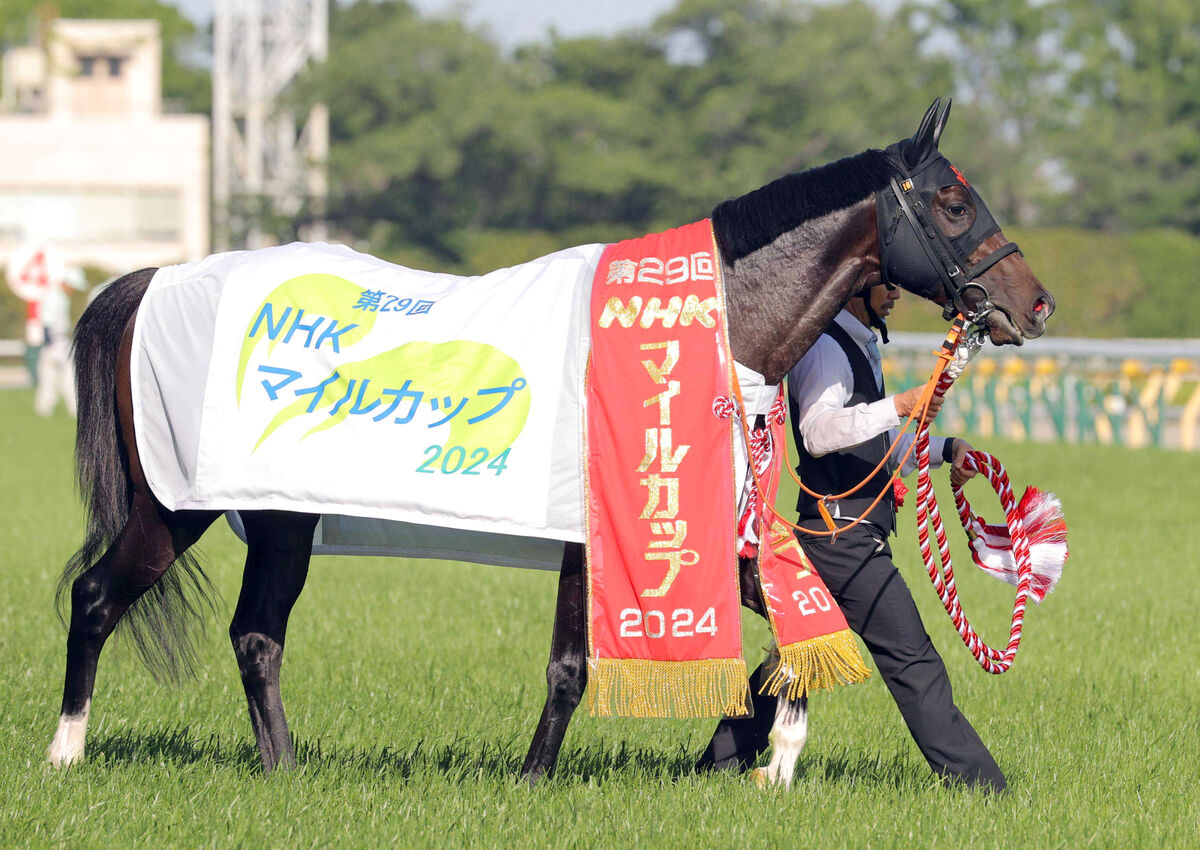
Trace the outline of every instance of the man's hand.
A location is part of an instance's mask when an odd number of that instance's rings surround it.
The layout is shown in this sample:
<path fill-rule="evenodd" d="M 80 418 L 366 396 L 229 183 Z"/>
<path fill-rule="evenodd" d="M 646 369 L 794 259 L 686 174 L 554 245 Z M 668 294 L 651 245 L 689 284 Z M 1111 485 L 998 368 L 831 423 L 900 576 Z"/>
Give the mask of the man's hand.
<path fill-rule="evenodd" d="M 978 474 L 977 470 L 966 468 L 965 462 L 967 454 L 973 450 L 972 446 L 964 440 L 958 438 L 954 438 L 952 458 L 953 458 L 950 479 L 953 486 L 960 487 L 968 480 Z"/>
<path fill-rule="evenodd" d="M 914 409 L 918 409 L 924 389 L 924 384 L 898 394 L 892 397 L 897 413 L 901 419 L 906 419 Z M 935 395 L 930 401 L 928 410 L 927 421 L 931 422 L 935 419 L 944 399 Z"/>

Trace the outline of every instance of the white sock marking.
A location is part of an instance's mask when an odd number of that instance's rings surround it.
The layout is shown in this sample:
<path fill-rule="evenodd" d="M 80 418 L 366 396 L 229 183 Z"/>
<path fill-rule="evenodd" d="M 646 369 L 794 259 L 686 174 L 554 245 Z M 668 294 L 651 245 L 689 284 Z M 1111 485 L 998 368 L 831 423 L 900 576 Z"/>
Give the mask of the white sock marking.
<path fill-rule="evenodd" d="M 769 736 L 772 752 L 771 762 L 765 767 L 754 770 L 753 778 L 761 785 L 773 784 L 790 790 L 797 760 L 807 740 L 807 712 L 805 703 L 800 700 L 789 701 L 781 696 L 778 701 L 775 721 Z"/>
<path fill-rule="evenodd" d="M 56 733 L 47 751 L 47 758 L 51 765 L 58 768 L 66 767 L 83 759 L 90 704 L 90 698 L 85 704 L 83 711 L 74 715 L 61 715 Z"/>

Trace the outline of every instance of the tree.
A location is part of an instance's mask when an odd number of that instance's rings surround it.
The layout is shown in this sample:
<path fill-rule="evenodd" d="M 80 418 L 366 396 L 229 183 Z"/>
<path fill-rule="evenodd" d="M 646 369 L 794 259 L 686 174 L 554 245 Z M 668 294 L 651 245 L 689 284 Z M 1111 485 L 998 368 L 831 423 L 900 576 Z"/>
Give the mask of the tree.
<path fill-rule="evenodd" d="M 1060 141 L 1073 184 L 1063 213 L 1088 226 L 1103 228 L 1169 226 L 1200 234 L 1200 6 L 1192 0 L 1163 0 L 1151 4 L 1125 0 L 1062 0 L 1071 20 L 1066 45 L 1078 59 L 1067 81 L 1075 106 Z"/>
<path fill-rule="evenodd" d="M 784 173 L 816 165 L 872 147 L 879 147 L 913 132 L 917 120 L 935 96 L 947 92 L 950 82 L 946 62 L 920 56 L 914 34 L 904 21 L 889 19 L 865 2 L 849 2 L 831 6 L 752 0 L 685 0 L 655 23 L 655 31 L 667 40 L 689 40 L 698 46 L 703 61 L 688 69 L 678 91 L 678 107 L 690 136 L 698 141 L 698 153 L 713 174 L 713 187 L 723 196 L 739 194 Z"/>
<path fill-rule="evenodd" d="M 457 261 L 453 235 L 459 228 L 482 225 L 505 208 L 511 187 L 506 175 L 520 170 L 520 150 L 510 142 L 506 116 L 513 112 L 510 74 L 494 46 L 455 20 L 422 21 L 405 2 L 361 2 L 331 9 L 331 47 L 328 61 L 300 85 L 300 96 L 329 103 L 331 144 L 330 171 L 333 186 L 326 219 L 344 232 L 357 234 L 383 253 L 393 252 L 400 246 L 416 244 L 443 261 Z M 480 162 L 493 163 L 481 175 Z"/>
<path fill-rule="evenodd" d="M 374 250 L 394 256 L 416 256 L 477 271 L 469 254 L 477 233 L 500 230 L 556 234 L 560 244 L 630 235 L 705 217 L 719 200 L 744 193 L 775 177 L 908 136 L 931 99 L 949 89 L 948 63 L 919 56 L 914 34 L 860 1 L 829 8 L 761 0 L 687 0 L 649 29 L 613 37 L 563 40 L 523 49 L 510 59 L 458 20 L 422 20 L 406 2 L 358 3 L 334 10 L 330 60 L 305 83 L 306 97 L 325 99 L 331 110 L 331 219 L 344 233 L 365 236 Z M 680 57 L 679 44 L 690 37 L 696 49 Z"/>
<path fill-rule="evenodd" d="M 903 13 L 921 35 L 924 49 L 945 56 L 952 66 L 954 79 L 956 139 L 967 139 L 969 166 L 985 168 L 989 205 L 1001 221 L 1016 226 L 1038 223 L 1048 202 L 1061 192 L 1062 151 L 1055 146 L 1068 100 L 1064 82 L 1064 13 L 1058 0 L 940 0 L 932 5 L 910 4 Z"/>

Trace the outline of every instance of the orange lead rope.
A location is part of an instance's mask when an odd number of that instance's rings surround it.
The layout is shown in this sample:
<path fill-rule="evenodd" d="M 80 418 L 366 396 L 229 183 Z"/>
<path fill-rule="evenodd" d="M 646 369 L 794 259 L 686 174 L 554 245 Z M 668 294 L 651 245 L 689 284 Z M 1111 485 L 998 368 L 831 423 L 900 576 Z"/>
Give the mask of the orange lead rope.
<path fill-rule="evenodd" d="M 898 441 L 894 441 L 874 469 L 853 487 L 839 494 L 820 494 L 805 485 L 797 474 L 788 452 L 786 440 L 783 445 L 784 464 L 795 482 L 803 491 L 817 500 L 819 513 L 827 526 L 826 530 L 807 529 L 788 521 L 768 506 L 755 464 L 750 462 L 751 473 L 761 502 L 784 525 L 808 535 L 833 537 L 863 521 L 879 503 L 894 481 L 900 477 L 900 470 L 911 455 L 918 443 L 915 439 L 897 463 L 888 481 L 861 516 L 839 527 L 827 508 L 827 504 L 854 494 L 882 469 L 895 451 Z M 928 429 L 928 407 L 947 367 L 951 363 L 966 324 L 965 320 L 960 314 L 955 320 L 939 350 L 934 352 L 938 359 L 933 372 L 926 384 L 920 400 L 901 427 L 902 433 L 914 420 L 918 421 L 917 433 Z M 746 446 L 751 446 L 749 428 L 744 413 L 745 406 L 739 383 L 734 374 L 732 384 L 738 410 L 744 414 L 739 416 Z"/>
<path fill-rule="evenodd" d="M 966 464 L 987 478 L 999 496 L 1006 515 L 1007 529 L 1017 570 L 1017 587 L 1007 646 L 1002 650 L 993 649 L 979 637 L 964 614 L 958 599 L 950 551 L 929 472 L 929 430 L 928 409 L 931 398 L 943 396 L 984 341 L 975 328 L 968 334 L 966 320 L 959 314 L 939 350 L 933 353 L 939 358 L 919 402 L 902 427 L 903 432 L 916 418 L 918 426 L 915 438 L 889 478 L 889 485 L 899 477 L 899 471 L 914 450 L 918 452 L 917 525 L 921 554 L 932 584 L 968 649 L 987 673 L 1000 674 L 1010 669 L 1020 643 L 1025 612 L 1034 577 L 1030 553 L 1030 538 L 1022 511 L 1013 494 L 1007 473 L 999 460 L 986 452 L 974 451 L 967 456 Z M 803 484 L 795 472 L 784 443 L 785 463 L 797 484 L 816 500 L 827 530 L 805 529 L 782 518 L 767 501 L 753 460 L 749 465 L 765 515 L 807 535 L 832 537 L 860 523 L 873 510 L 891 486 L 884 487 L 861 516 L 839 527 L 827 508 L 827 503 L 854 494 L 883 467 L 895 448 L 896 441 L 876 467 L 858 485 L 840 494 L 818 494 Z M 733 386 L 747 449 L 751 444 L 742 395 L 735 376 Z M 960 518 L 967 533 L 973 515 L 962 509 L 961 490 L 956 488 Z M 938 544 L 938 566 L 934 560 L 929 531 L 931 524 Z M 1057 515 L 1065 543 L 1065 525 Z M 1043 582 L 1051 587 L 1057 578 Z"/>

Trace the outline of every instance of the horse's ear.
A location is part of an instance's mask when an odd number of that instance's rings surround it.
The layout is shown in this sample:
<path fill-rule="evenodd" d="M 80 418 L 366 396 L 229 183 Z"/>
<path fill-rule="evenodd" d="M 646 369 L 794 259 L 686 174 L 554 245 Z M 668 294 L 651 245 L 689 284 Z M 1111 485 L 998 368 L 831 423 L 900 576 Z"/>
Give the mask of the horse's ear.
<path fill-rule="evenodd" d="M 936 146 L 933 140 L 933 133 L 939 108 L 941 102 L 940 98 L 936 98 L 930 106 L 905 151 L 905 159 L 909 167 L 917 167 Z"/>
<path fill-rule="evenodd" d="M 932 137 L 932 145 L 934 149 L 938 148 L 941 137 L 945 127 L 952 104 L 952 98 L 947 98 L 946 104 L 939 114 L 934 126 Z"/>

